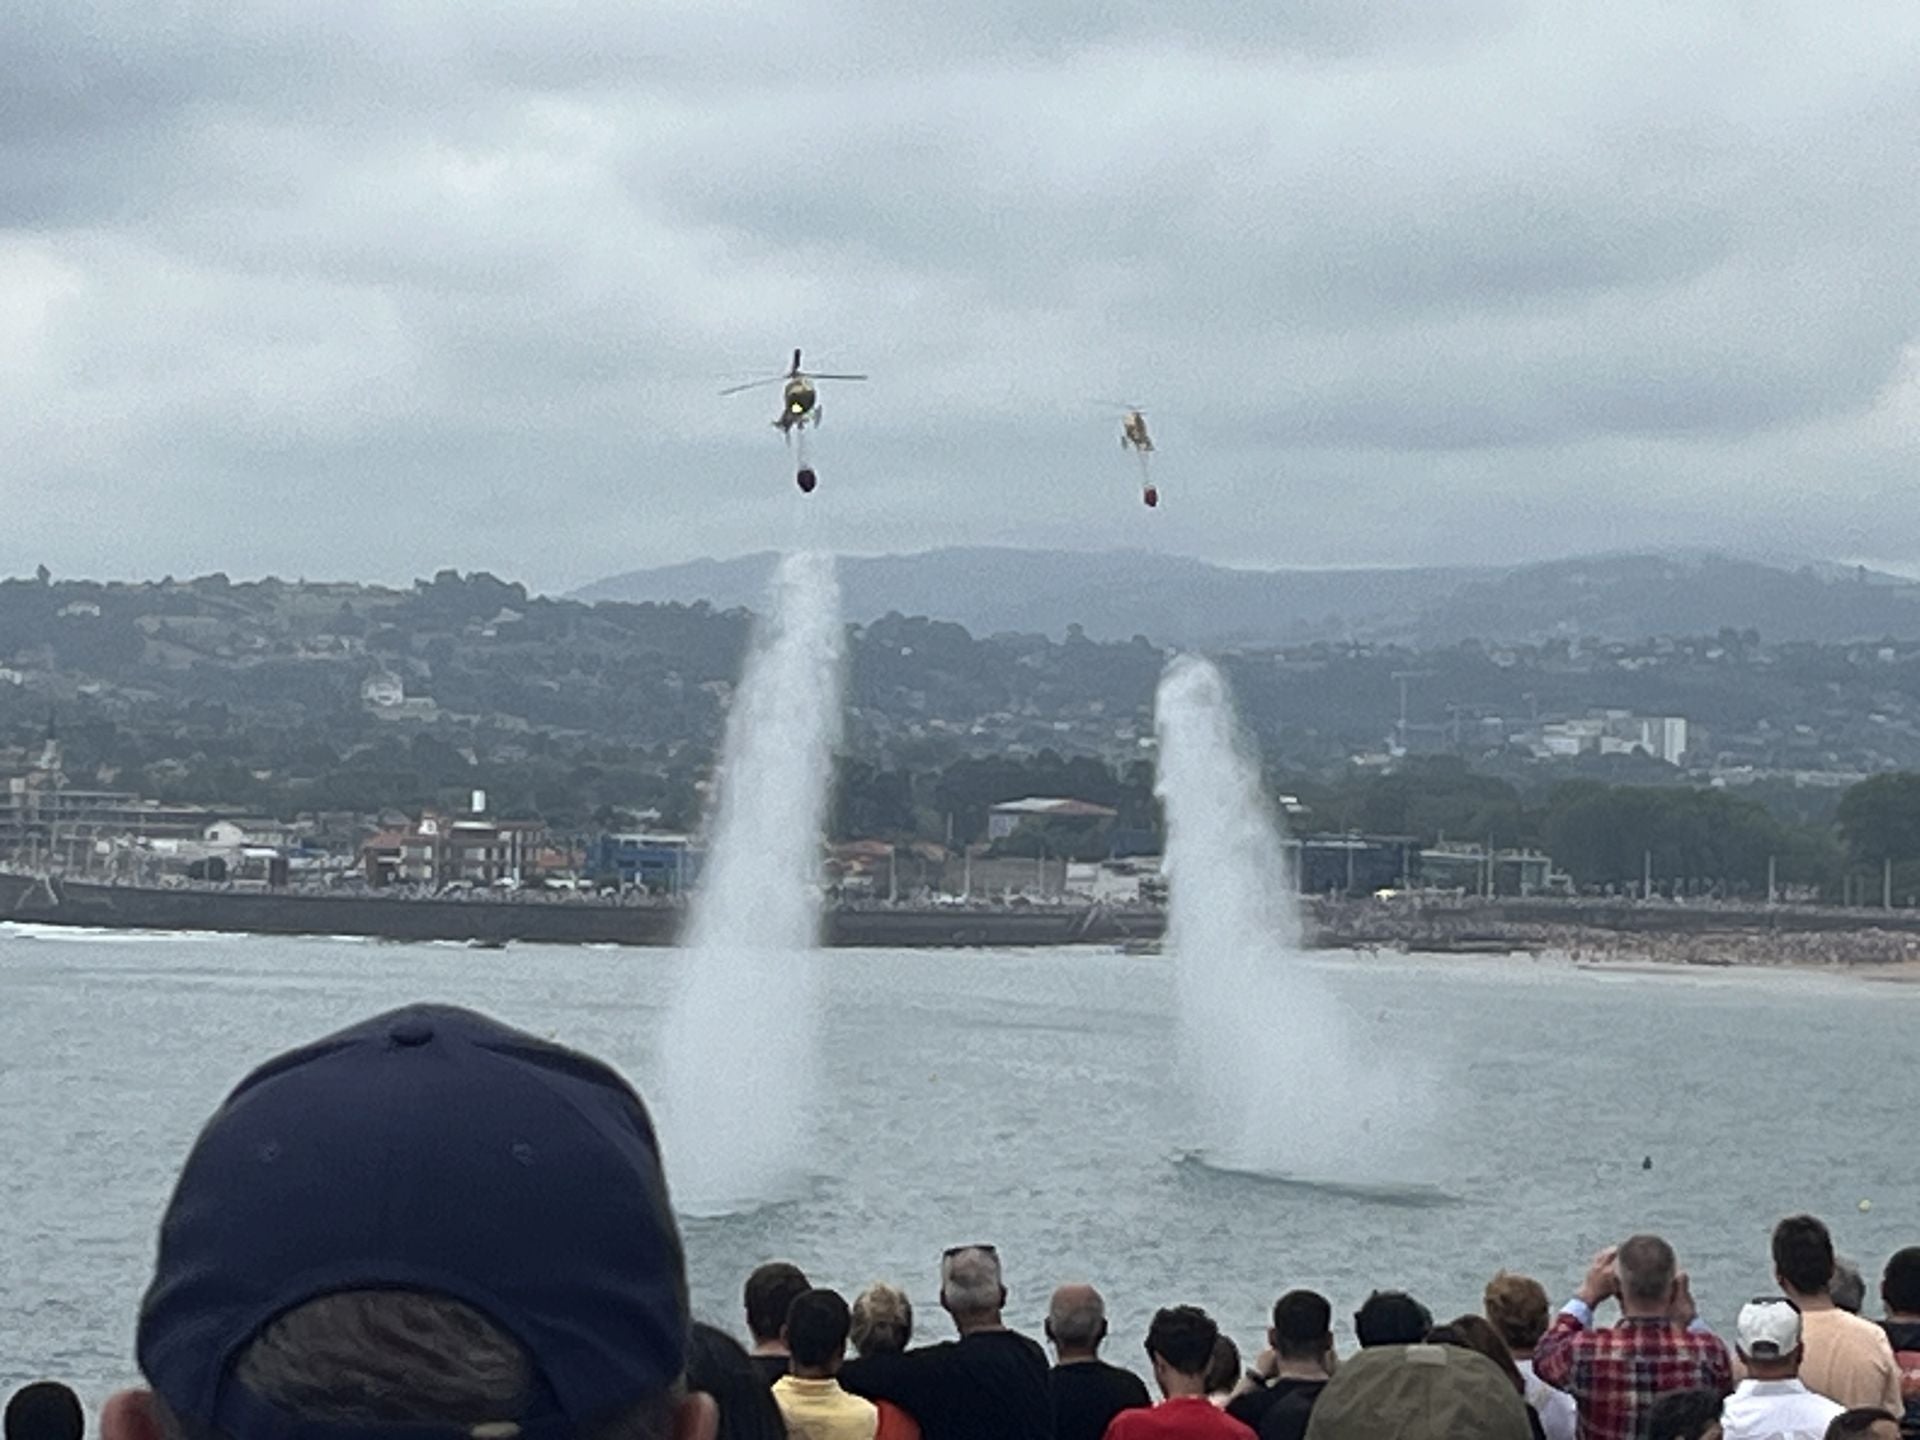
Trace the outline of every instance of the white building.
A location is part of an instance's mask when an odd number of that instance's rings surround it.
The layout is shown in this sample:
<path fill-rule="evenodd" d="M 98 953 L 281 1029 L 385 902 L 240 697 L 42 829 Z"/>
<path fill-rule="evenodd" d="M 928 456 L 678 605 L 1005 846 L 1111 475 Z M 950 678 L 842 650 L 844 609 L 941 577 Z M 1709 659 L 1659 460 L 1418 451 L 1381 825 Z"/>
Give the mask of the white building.
<path fill-rule="evenodd" d="M 1569 758 L 1585 754 L 1629 754 L 1641 752 L 1675 766 L 1683 763 L 1689 747 L 1688 721 L 1682 717 L 1645 717 L 1621 710 L 1610 710 L 1541 725 L 1531 749 L 1541 758 Z"/>
<path fill-rule="evenodd" d="M 364 682 L 361 691 L 363 702 L 369 706 L 380 709 L 396 708 L 402 705 L 406 699 L 404 683 L 400 677 L 390 672 L 384 672 L 373 676 Z"/>
<path fill-rule="evenodd" d="M 1116 818 L 1118 811 L 1088 802 L 1066 798 L 1029 797 L 994 805 L 989 809 L 987 838 L 990 842 L 1006 838 L 1028 821 L 1043 822 L 1057 820 L 1099 820 Z"/>

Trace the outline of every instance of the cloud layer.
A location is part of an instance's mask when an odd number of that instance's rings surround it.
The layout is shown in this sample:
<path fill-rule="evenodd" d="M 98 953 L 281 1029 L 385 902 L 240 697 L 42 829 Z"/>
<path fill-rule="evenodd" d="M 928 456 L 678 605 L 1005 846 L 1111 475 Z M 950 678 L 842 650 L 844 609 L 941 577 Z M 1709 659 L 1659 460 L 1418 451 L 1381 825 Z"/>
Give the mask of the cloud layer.
<path fill-rule="evenodd" d="M 0 490 L 0 570 L 129 575 L 205 570 L 400 579 L 451 563 L 560 588 L 634 565 L 807 541 L 869 551 L 968 541 L 1154 546 L 1244 564 L 1481 561 L 1658 543 L 1786 549 L 1900 565 L 1920 559 L 1918 440 L 1920 6 L 1864 0 L 1840 13 L 1782 0 L 1495 0 L 1063 5 L 986 0 L 907 8 L 873 0 L 504 6 L 30 0 L 0 9 Z M 766 394 L 717 398 L 736 373 L 776 369 L 789 349 L 875 379 L 826 394 L 818 495 L 794 493 Z M 1139 507 L 1113 418 L 1085 400 L 1113 394 L 1148 406 L 1160 436 L 1161 510 Z"/>

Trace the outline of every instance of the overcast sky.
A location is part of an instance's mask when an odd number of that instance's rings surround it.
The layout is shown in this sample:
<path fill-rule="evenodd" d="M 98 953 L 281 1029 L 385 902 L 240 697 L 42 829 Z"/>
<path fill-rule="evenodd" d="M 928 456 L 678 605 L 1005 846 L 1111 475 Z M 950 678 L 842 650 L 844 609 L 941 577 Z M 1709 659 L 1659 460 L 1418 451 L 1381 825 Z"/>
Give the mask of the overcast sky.
<path fill-rule="evenodd" d="M 378 579 L 482 567 L 551 590 L 642 565 L 813 542 L 866 552 L 960 542 L 1154 548 L 1259 566 L 1492 561 L 1647 545 L 1710 545 L 1920 567 L 1920 8 L 1913 0 L 1107 0 L 579 1 L 550 5 L 447 0 L 9 0 L 0 19 L 0 573 L 131 576 L 208 572 Z M 871 371 L 872 382 L 825 390 L 815 496 L 796 492 L 768 392 L 719 399 L 730 378 L 778 369 L 796 344 L 821 368 Z M 1149 513 L 1100 395 L 1148 407 L 1164 501 Z"/>

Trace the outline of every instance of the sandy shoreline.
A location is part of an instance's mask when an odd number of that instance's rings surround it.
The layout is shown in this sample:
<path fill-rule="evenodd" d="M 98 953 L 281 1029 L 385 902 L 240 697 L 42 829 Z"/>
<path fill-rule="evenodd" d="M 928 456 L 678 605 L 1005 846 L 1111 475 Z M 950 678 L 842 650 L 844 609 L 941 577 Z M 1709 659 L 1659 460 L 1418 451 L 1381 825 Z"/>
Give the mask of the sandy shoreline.
<path fill-rule="evenodd" d="M 1515 944 L 1507 956 L 1556 960 L 1578 968 L 1620 973 L 1670 975 L 1708 970 L 1776 969 L 1844 976 L 1882 983 L 1920 985 L 1920 950 L 1909 936 L 1880 934 L 1827 934 L 1816 936 L 1742 934 L 1661 939 L 1596 932 L 1574 943 Z M 1399 950 L 1411 954 L 1481 958 L 1501 953 L 1489 947 L 1429 949 L 1416 945 L 1362 947 Z"/>

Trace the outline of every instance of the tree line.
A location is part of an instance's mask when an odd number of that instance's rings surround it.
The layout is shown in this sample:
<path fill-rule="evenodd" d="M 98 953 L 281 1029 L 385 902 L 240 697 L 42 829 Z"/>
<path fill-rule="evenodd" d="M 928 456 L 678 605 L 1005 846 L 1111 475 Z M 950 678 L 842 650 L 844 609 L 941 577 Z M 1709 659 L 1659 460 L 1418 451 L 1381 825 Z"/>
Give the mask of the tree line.
<path fill-rule="evenodd" d="M 1269 771 L 1266 784 L 1277 814 L 1294 834 L 1350 833 L 1410 839 L 1424 846 L 1450 841 L 1545 851 L 1582 891 L 1637 894 L 1650 877 L 1657 894 L 1763 898 L 1772 884 L 1778 893 L 1879 901 L 1889 876 L 1895 904 L 1920 903 L 1920 773 L 1877 775 L 1844 792 L 1823 812 L 1802 802 L 1778 807 L 1726 788 L 1559 780 L 1525 787 L 1448 757 L 1414 761 L 1391 773 L 1353 774 L 1332 781 Z M 834 812 L 835 837 L 978 844 L 986 840 L 988 811 L 998 803 L 1029 796 L 1069 797 L 1099 803 L 1118 812 L 1111 824 L 1059 832 L 1031 825 L 993 847 L 1003 853 L 1030 854 L 1046 843 L 1050 853 L 1099 859 L 1117 832 L 1158 837 L 1160 822 L 1152 765 L 1142 761 L 1123 766 L 1045 751 L 1034 757 L 976 757 L 920 771 L 848 759 L 838 767 Z"/>

